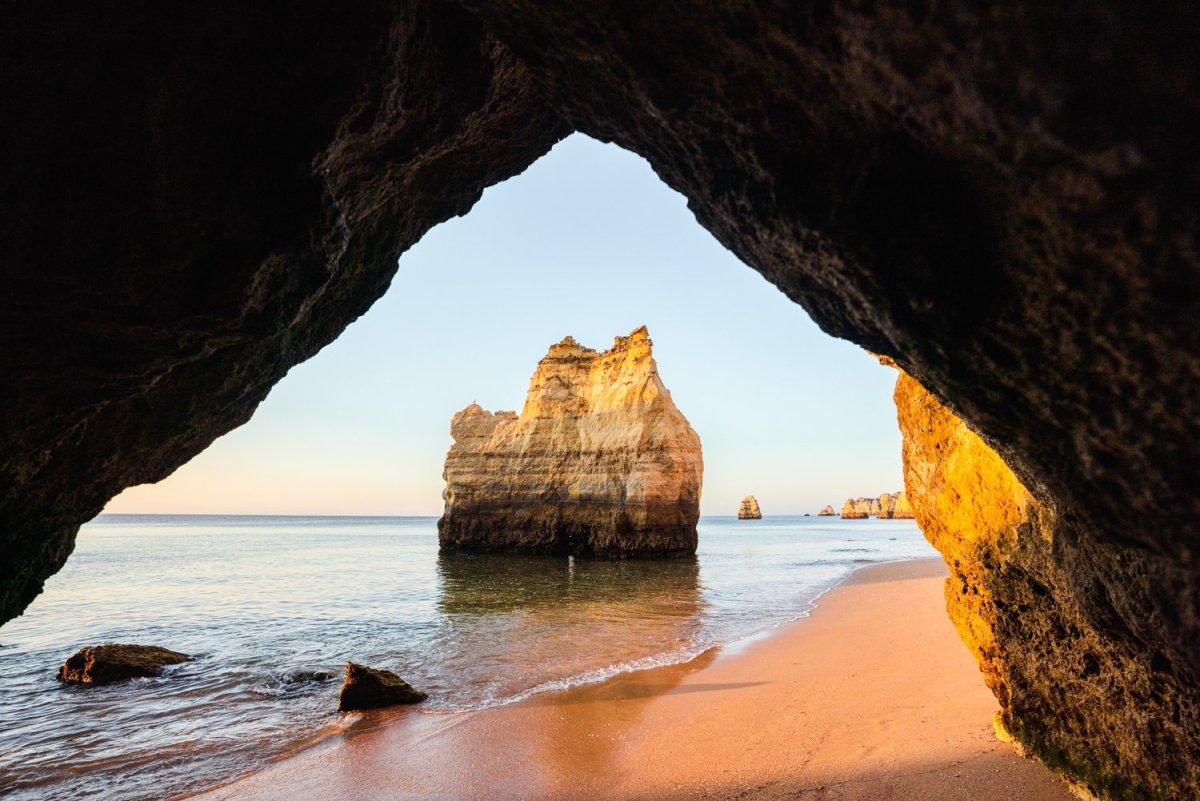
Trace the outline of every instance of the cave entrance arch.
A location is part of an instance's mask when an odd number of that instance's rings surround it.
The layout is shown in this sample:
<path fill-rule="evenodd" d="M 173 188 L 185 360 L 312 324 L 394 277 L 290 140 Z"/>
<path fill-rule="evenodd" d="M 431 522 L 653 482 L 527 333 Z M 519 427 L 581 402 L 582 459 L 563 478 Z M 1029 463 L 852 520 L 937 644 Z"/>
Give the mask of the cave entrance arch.
<path fill-rule="evenodd" d="M 530 373 L 549 345 L 568 335 L 600 351 L 641 324 L 648 324 L 663 379 L 705 446 L 706 474 L 702 513 L 735 514 L 740 497 L 754 492 L 770 515 L 811 513 L 854 496 L 900 489 L 899 440 L 890 394 L 895 375 L 855 345 L 829 338 L 790 300 L 744 265 L 698 225 L 683 198 L 662 184 L 643 160 L 626 151 L 577 134 L 566 139 L 521 175 L 488 190 L 468 214 L 436 227 L 402 257 L 390 291 L 333 343 L 278 384 L 250 423 L 230 433 L 160 484 L 131 488 L 108 507 L 115 512 L 438 514 L 450 415 L 475 400 L 488 409 L 520 409 Z"/>

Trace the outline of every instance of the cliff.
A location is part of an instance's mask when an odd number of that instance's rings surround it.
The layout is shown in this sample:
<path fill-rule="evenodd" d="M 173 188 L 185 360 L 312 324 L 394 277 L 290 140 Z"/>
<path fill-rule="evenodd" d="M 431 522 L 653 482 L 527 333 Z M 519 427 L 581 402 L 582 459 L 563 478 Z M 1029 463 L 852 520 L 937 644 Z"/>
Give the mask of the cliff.
<path fill-rule="evenodd" d="M 859 497 L 855 498 L 847 499 L 843 505 L 841 512 L 841 517 L 845 519 L 865 519 L 873 515 L 878 513 L 878 498 Z"/>
<path fill-rule="evenodd" d="M 738 513 L 738 519 L 762 519 L 762 514 L 755 496 L 750 495 L 743 498 L 740 503 Z"/>
<path fill-rule="evenodd" d="M 872 516 L 884 519 L 912 518 L 913 514 L 910 503 L 904 491 L 893 493 L 883 493 L 876 498 L 862 497 L 847 499 L 842 508 L 841 517 L 845 519 L 865 519 Z M 831 514 L 833 507 L 827 507 Z"/>
<path fill-rule="evenodd" d="M 902 491 L 894 495 L 894 504 L 892 510 L 892 518 L 897 519 L 912 519 L 916 517 L 907 495 L 907 491 Z"/>
<path fill-rule="evenodd" d="M 455 414 L 451 422 L 452 445 L 445 461 L 445 512 L 437 527 L 442 550 L 582 555 L 604 557 L 689 555 L 695 553 L 703 468 L 700 440 L 676 406 L 658 374 L 647 330 L 643 327 L 615 340 L 612 349 L 599 353 L 568 338 L 550 348 L 532 376 L 522 412 L 489 412 L 474 403 Z"/>
<path fill-rule="evenodd" d="M 1053 508 L 1035 498 L 998 455 L 978 436 L 912 378 L 902 373 L 894 390 L 903 442 L 905 482 L 919 526 L 952 570 L 946 585 L 947 610 L 1000 704 L 996 729 L 1088 791 L 1105 799 L 1200 799 L 1200 685 L 1161 644 L 1143 638 L 1139 621 L 1128 614 L 1140 588 L 1132 581 L 1126 590 L 1104 586 L 1078 563 L 1062 559 L 1062 547 L 1075 535 Z"/>

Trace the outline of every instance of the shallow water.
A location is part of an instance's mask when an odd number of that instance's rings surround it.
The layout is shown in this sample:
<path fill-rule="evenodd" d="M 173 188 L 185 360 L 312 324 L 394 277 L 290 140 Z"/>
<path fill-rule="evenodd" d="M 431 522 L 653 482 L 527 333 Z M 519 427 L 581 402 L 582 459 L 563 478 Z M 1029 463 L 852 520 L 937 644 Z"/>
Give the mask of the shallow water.
<path fill-rule="evenodd" d="M 911 521 L 842 521 L 836 518 L 701 519 L 699 555 L 693 560 L 595 562 L 557 558 L 437 555 L 436 518 L 324 518 L 107 515 L 83 527 L 75 553 L 24 616 L 0 628 L 0 794 L 12 799 L 97 798 L 124 800 L 162 798 L 223 782 L 346 725 L 334 711 L 342 667 L 347 659 L 394 670 L 432 696 L 421 709 L 433 713 L 489 706 L 635 669 L 674 662 L 807 614 L 815 598 L 860 564 L 935 556 Z M 60 685 L 53 677 L 58 665 L 80 646 L 112 641 L 162 645 L 197 657 L 158 678 L 99 688 Z M 334 672 L 331 682 L 293 681 L 297 671 Z"/>

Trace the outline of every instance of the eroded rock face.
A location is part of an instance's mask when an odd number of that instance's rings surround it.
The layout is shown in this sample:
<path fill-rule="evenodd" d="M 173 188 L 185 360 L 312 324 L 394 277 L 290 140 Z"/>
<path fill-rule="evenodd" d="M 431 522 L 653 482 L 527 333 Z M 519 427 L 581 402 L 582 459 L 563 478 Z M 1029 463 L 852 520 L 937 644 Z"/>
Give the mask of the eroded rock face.
<path fill-rule="evenodd" d="M 137 678 L 160 676 L 164 667 L 188 661 L 191 656 L 158 646 L 110 643 L 81 649 L 67 660 L 58 670 L 57 678 L 64 682 L 102 685 Z"/>
<path fill-rule="evenodd" d="M 838 513 L 834 509 L 832 505 L 827 505 L 819 511 L 818 516 L 834 516 Z"/>
<path fill-rule="evenodd" d="M 992 449 L 912 378 L 901 374 L 894 392 L 903 439 L 905 481 L 922 531 L 944 557 L 952 573 L 946 584 L 947 609 L 965 643 L 977 658 L 985 680 L 1000 701 L 1002 726 L 1025 748 L 1099 797 L 1119 799 L 1192 799 L 1200 797 L 1200 686 L 1194 674 L 1158 642 L 1144 640 L 1118 610 L 1130 597 L 1111 597 L 1094 578 L 1092 594 L 1080 595 L 1075 584 L 1083 578 L 1060 560 L 1064 521 L 1029 492 Z M 1180 617 L 1195 610 L 1178 609 Z"/>
<path fill-rule="evenodd" d="M 754 496 L 746 496 L 740 501 L 738 512 L 738 519 L 762 519 L 762 514 L 758 502 Z"/>
<path fill-rule="evenodd" d="M 488 412 L 474 403 L 456 414 L 451 423 L 452 444 L 445 463 L 445 513 L 439 521 L 439 542 L 443 550 L 575 555 L 605 557 L 694 555 L 703 467 L 699 438 L 674 404 L 659 375 L 645 326 L 615 340 L 612 349 L 599 353 L 568 338 L 550 348 L 532 376 L 522 413 Z"/>
<path fill-rule="evenodd" d="M 1200 518 L 1194 478 L 1200 461 L 1200 202 L 1200 77 L 1194 52 L 1200 5 L 1185 2 L 1151 10 L 1129 0 L 1076 3 L 726 3 L 664 4 L 496 0 L 337 3 L 309 0 L 278 7 L 219 1 L 190 9 L 98 6 L 64 15 L 50 4 L 24 3 L 7 10 L 0 70 L 6 81 L 0 187 L 8 212 L 0 237 L 6 262 L 0 308 L 0 621 L 19 614 L 69 555 L 77 528 L 124 486 L 160 479 L 249 416 L 280 376 L 327 344 L 385 290 L 401 253 L 437 222 L 467 211 L 485 187 L 521 171 L 570 130 L 579 130 L 641 153 L 719 240 L 808 311 L 826 331 L 892 357 L 981 435 L 1057 520 L 1052 549 L 1061 589 L 1098 630 L 1156 649 L 1156 672 L 1178 683 L 1200 671 Z M 1023 719 L 1079 716 L 1087 702 L 1065 695 Z M 1129 728 L 1158 726 L 1130 704 L 1125 719 Z M 1119 692 L 1095 680 L 1091 693 Z"/>

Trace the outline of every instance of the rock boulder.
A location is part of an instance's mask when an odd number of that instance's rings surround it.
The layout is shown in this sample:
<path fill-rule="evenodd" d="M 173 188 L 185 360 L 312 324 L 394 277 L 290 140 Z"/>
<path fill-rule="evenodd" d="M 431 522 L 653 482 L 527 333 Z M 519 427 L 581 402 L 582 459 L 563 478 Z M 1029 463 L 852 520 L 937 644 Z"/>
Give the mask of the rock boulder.
<path fill-rule="evenodd" d="M 345 677 L 340 693 L 338 711 L 341 712 L 379 708 L 397 705 L 419 703 L 427 699 L 428 695 L 411 687 L 408 683 L 394 673 L 386 670 L 376 669 L 347 661 Z"/>
<path fill-rule="evenodd" d="M 191 657 L 185 654 L 156 646 L 111 643 L 92 647 L 84 647 L 66 661 L 58 670 L 57 678 L 64 682 L 100 685 L 141 677 L 152 677 L 160 675 L 164 667 L 188 661 Z"/>

